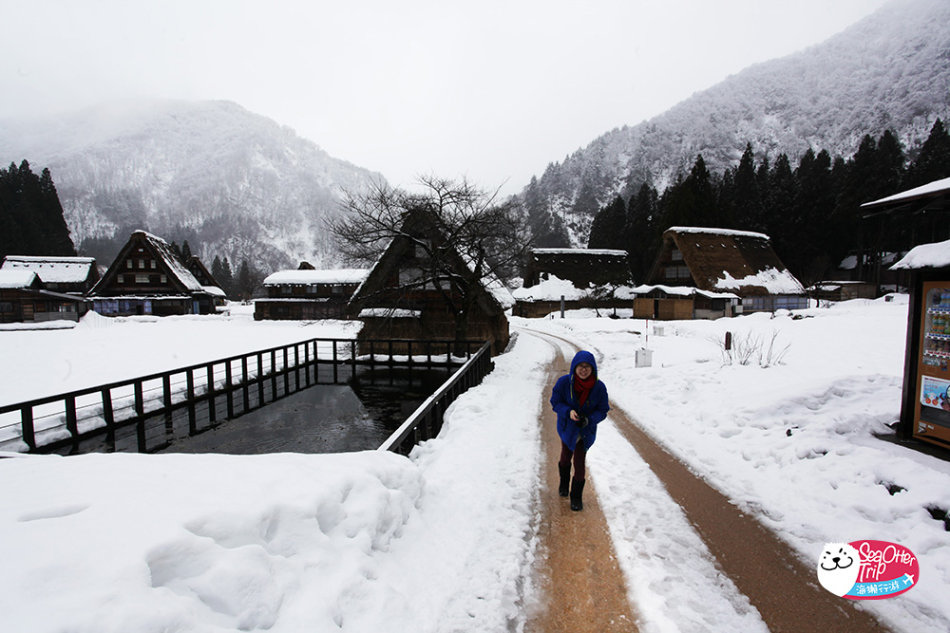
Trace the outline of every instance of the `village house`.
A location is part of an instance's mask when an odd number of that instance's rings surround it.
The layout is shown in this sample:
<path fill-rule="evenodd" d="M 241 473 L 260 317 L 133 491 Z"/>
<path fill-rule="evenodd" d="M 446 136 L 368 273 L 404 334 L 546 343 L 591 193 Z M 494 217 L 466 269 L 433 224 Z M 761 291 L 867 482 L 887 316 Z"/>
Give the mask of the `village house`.
<path fill-rule="evenodd" d="M 627 250 L 598 249 L 535 248 L 530 251 L 525 267 L 523 286 L 512 293 L 516 301 L 511 313 L 515 316 L 531 318 L 542 317 L 560 309 L 577 309 L 581 308 L 604 309 L 629 308 L 633 299 L 631 275 Z"/>
<path fill-rule="evenodd" d="M 375 339 L 456 340 L 457 308 L 464 300 L 445 274 L 434 280 L 426 274 L 428 263 L 426 249 L 419 246 L 416 241 L 439 245 L 442 235 L 411 217 L 403 226 L 405 234 L 392 239 L 351 299 L 348 308 L 348 316 L 362 320 L 364 325 L 358 336 L 360 341 Z M 498 278 L 490 276 L 475 285 L 464 335 L 467 340 L 491 341 L 493 353 L 504 351 L 509 339 L 509 328 L 505 311 L 514 303 L 511 294 Z M 456 276 L 472 278 L 472 268 L 456 250 L 446 254 L 446 269 Z M 402 352 L 406 349 L 393 349 Z"/>
<path fill-rule="evenodd" d="M 100 278 L 95 259 L 91 257 L 45 256 L 29 256 L 7 255 L 0 266 L 0 270 L 29 270 L 35 272 L 39 277 L 47 290 L 60 293 L 86 295 Z"/>
<path fill-rule="evenodd" d="M 214 293 L 204 286 L 178 257 L 166 241 L 144 231 L 135 231 L 106 272 L 89 294 L 96 312 L 109 316 L 136 315 L 154 315 L 209 314 L 215 312 Z"/>
<path fill-rule="evenodd" d="M 663 244 L 649 275 L 647 284 L 636 288 L 637 298 L 634 302 L 635 318 L 678 319 L 727 317 L 742 313 L 806 308 L 810 304 L 802 285 L 786 268 L 772 249 L 769 237 L 761 233 L 701 227 L 672 227 L 663 233 Z"/>
<path fill-rule="evenodd" d="M 47 289 L 40 277 L 33 270 L 19 269 L 0 269 L 0 323 L 25 322 L 45 322 L 57 320 L 77 321 L 87 310 L 85 299 L 78 295 L 55 292 Z"/>
<path fill-rule="evenodd" d="M 364 269 L 315 270 L 303 267 L 296 270 L 284 270 L 276 272 L 264 279 L 263 284 L 268 297 L 255 300 L 254 319 L 260 319 L 291 320 L 340 319 L 346 318 L 346 308 L 354 292 L 365 279 L 368 271 Z"/>

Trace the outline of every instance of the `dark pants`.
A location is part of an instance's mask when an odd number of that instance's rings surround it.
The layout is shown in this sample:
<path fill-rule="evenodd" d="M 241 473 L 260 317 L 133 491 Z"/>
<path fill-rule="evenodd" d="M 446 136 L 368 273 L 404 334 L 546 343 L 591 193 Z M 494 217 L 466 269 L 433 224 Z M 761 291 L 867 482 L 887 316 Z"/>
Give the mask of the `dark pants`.
<path fill-rule="evenodd" d="M 562 447 L 559 464 L 564 465 L 573 461 L 574 474 L 573 477 L 580 480 L 585 479 L 586 449 L 581 441 L 578 442 L 573 452 L 562 442 Z"/>

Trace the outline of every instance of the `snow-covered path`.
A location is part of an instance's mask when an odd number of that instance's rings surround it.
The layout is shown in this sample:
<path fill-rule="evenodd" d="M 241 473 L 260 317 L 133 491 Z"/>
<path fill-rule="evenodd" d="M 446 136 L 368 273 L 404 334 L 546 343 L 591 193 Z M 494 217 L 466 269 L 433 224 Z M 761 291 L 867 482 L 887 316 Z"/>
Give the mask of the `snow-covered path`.
<path fill-rule="evenodd" d="M 240 457 L 216 455 L 103 455 L 0 458 L 0 630 L 49 632 L 204 631 L 522 631 L 541 594 L 531 574 L 539 556 L 541 437 L 553 420 L 547 405 L 548 367 L 556 352 L 549 343 L 524 334 L 480 386 L 467 392 L 449 409 L 441 436 L 416 448 L 410 458 L 377 453 Z M 880 439 L 899 410 L 906 302 L 854 302 L 795 315 L 668 323 L 663 337 L 634 319 L 597 319 L 588 314 L 512 323 L 579 342 L 597 351 L 613 403 L 631 414 L 657 442 L 778 535 L 804 565 L 814 564 L 824 542 L 866 538 L 893 541 L 909 547 L 920 559 L 920 583 L 904 595 L 858 605 L 896 632 L 945 633 L 950 616 L 950 539 L 938 511 L 950 508 L 950 463 Z M 765 631 L 762 616 L 714 562 L 714 555 L 629 441 L 614 415 L 603 424 L 588 464 L 642 632 Z M 59 390 L 59 369 L 71 367 L 91 382 L 107 382 L 114 371 L 130 372 L 126 350 L 148 339 L 150 367 L 176 366 L 182 354 L 220 356 L 238 336 L 253 349 L 276 341 L 345 335 L 340 324 L 255 323 L 233 319 L 121 320 L 54 333 L 0 332 L 0 376 L 0 400 Z M 772 367 L 725 365 L 717 342 L 727 330 L 737 335 L 775 332 L 790 348 L 783 363 Z M 652 368 L 635 368 L 632 352 L 647 343 L 654 352 Z M 818 629 L 821 623 L 803 622 L 800 630 Z"/>

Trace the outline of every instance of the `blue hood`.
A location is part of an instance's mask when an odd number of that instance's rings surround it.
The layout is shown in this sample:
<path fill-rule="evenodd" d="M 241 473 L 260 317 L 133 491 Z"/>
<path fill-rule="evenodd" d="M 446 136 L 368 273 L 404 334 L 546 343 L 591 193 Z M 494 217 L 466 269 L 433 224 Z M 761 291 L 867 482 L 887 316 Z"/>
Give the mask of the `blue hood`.
<path fill-rule="evenodd" d="M 577 352 L 572 361 L 570 371 L 571 378 L 575 375 L 575 371 L 578 364 L 583 363 L 587 363 L 591 366 L 593 371 L 592 375 L 597 379 L 597 367 L 596 362 L 592 353 L 586 350 L 582 350 Z"/>

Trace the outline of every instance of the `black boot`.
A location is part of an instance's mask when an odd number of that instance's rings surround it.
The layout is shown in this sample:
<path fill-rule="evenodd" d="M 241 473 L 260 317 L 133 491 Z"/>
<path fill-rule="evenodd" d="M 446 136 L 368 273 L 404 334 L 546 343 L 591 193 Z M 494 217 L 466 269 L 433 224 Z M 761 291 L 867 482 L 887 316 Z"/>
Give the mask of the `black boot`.
<path fill-rule="evenodd" d="M 583 509 L 582 494 L 585 483 L 584 479 L 573 478 L 570 493 L 570 500 L 571 510 L 575 511 L 579 511 Z"/>
<path fill-rule="evenodd" d="M 568 497 L 569 491 L 571 468 L 571 463 L 569 462 L 565 464 L 558 463 L 559 477 L 560 477 L 559 486 L 559 495 L 562 497 Z"/>

